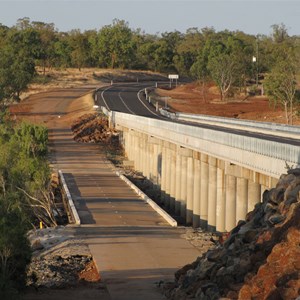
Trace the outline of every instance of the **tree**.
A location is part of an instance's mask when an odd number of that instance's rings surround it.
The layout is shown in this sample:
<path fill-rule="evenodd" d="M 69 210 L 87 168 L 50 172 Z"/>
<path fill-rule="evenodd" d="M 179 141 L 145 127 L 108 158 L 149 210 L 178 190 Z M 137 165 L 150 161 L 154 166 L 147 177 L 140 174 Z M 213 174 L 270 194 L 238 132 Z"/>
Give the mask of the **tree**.
<path fill-rule="evenodd" d="M 89 57 L 90 49 L 87 37 L 80 32 L 80 30 L 72 30 L 69 34 L 69 43 L 71 50 L 71 59 L 72 65 L 76 67 L 77 67 L 80 71 L 82 67 L 84 67 L 89 60 Z"/>
<path fill-rule="evenodd" d="M 55 58 L 55 55 L 54 46 L 57 39 L 56 35 L 56 31 L 53 23 L 49 23 L 39 22 L 34 21 L 31 25 L 34 30 L 39 34 L 40 41 L 39 46 L 39 53 L 38 58 L 40 61 L 43 68 L 43 73 L 45 76 L 46 70 L 46 66 L 50 68 Z"/>
<path fill-rule="evenodd" d="M 22 208 L 34 220 L 38 220 L 49 226 L 57 224 L 54 216 L 57 212 L 54 201 L 54 197 L 51 191 L 50 180 L 50 170 L 45 158 L 47 153 L 47 130 L 43 127 L 25 123 L 21 123 L 13 128 L 5 125 L 0 126 L 0 184 L 0 195 L 3 194 L 4 196 L 9 193 L 18 194 Z"/>
<path fill-rule="evenodd" d="M 165 72 L 174 72 L 176 69 L 174 63 L 174 59 L 176 55 L 176 49 L 178 45 L 182 38 L 182 36 L 180 32 L 176 31 L 174 32 L 168 32 L 162 33 L 162 37 L 155 42 L 156 48 L 153 55 L 155 64 L 155 69 L 156 71 Z"/>
<path fill-rule="evenodd" d="M 6 33 L 4 44 L 0 49 L 0 101 L 3 101 L 12 99 L 19 100 L 20 93 L 25 90 L 34 77 L 35 75 L 35 66 L 34 61 L 37 50 L 38 36 L 36 32 L 31 29 L 20 31 L 12 29 Z"/>
<path fill-rule="evenodd" d="M 286 122 L 288 124 L 292 124 L 293 120 L 293 109 L 295 101 L 295 97 L 297 85 L 296 80 L 296 67 L 294 61 L 291 57 L 287 56 L 284 60 L 278 61 L 264 81 L 265 90 L 271 101 L 273 101 L 275 105 L 279 103 L 284 107 Z"/>
<path fill-rule="evenodd" d="M 192 66 L 196 60 L 203 43 L 201 33 L 197 28 L 191 28 L 187 30 L 187 31 L 182 40 L 178 44 L 176 49 L 176 53 L 173 60 L 176 68 L 179 73 L 185 75 L 190 75 L 190 70 Z"/>
<path fill-rule="evenodd" d="M 228 92 L 234 82 L 235 78 L 235 73 L 237 69 L 237 66 L 235 61 L 232 56 L 226 53 L 220 53 L 218 54 L 210 57 L 208 64 L 208 68 L 212 77 L 216 83 L 220 91 L 221 102 L 225 100 Z"/>
<path fill-rule="evenodd" d="M 17 204 L 18 202 L 17 195 L 9 193 L 5 195 L 0 195 L 0 296 L 2 300 L 17 299 L 17 291 L 24 288 L 26 279 L 26 268 L 30 261 L 31 255 L 31 250 L 26 234 L 28 228 L 28 224 L 24 212 L 20 210 Z"/>
<path fill-rule="evenodd" d="M 130 68 L 134 60 L 134 46 L 132 38 L 133 36 L 131 29 L 128 27 L 128 23 L 122 20 L 114 19 L 112 25 L 108 25 L 103 27 L 99 32 L 98 38 L 99 56 L 99 60 L 100 66 L 104 67 L 117 68 Z"/>
<path fill-rule="evenodd" d="M 205 97 L 205 84 L 209 81 L 210 77 L 210 75 L 209 71 L 207 67 L 207 60 L 205 56 L 200 54 L 195 62 L 191 67 L 190 71 L 191 75 L 199 81 L 202 86 L 202 96 L 204 101 L 206 100 Z"/>

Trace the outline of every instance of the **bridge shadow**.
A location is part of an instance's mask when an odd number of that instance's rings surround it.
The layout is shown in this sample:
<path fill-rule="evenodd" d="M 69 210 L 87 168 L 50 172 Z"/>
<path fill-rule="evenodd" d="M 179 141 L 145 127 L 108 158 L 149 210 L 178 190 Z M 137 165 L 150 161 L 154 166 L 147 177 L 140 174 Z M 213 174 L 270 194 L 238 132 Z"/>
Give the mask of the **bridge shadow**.
<path fill-rule="evenodd" d="M 79 190 L 74 177 L 71 173 L 64 173 L 64 177 L 67 185 L 69 189 L 72 199 L 77 210 L 80 220 L 82 224 L 94 224 L 96 223 L 90 210 L 88 209 L 87 204 L 85 200 L 82 196 L 80 190 Z"/>

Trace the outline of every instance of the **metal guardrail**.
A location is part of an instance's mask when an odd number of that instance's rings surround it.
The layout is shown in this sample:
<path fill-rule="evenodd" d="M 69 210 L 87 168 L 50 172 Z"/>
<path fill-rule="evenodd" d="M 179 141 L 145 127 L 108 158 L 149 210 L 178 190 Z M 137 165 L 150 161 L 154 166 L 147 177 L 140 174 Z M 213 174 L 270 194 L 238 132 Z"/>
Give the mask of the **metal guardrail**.
<path fill-rule="evenodd" d="M 111 117 L 113 124 L 117 124 L 146 134 L 178 145 L 187 148 L 214 156 L 260 172 L 274 176 L 278 176 L 286 171 L 286 163 L 290 166 L 298 166 L 300 162 L 300 146 L 262 139 L 262 138 L 239 135 L 224 131 L 218 131 L 180 123 L 166 121 L 121 113 L 117 112 L 111 112 Z"/>
<path fill-rule="evenodd" d="M 175 113 L 171 113 L 163 109 L 160 109 L 160 113 L 164 116 L 174 120 L 184 121 L 197 123 L 208 124 L 230 128 L 234 128 L 253 132 L 257 132 L 275 135 L 278 136 L 295 138 L 300 140 L 300 126 L 292 126 L 284 124 L 273 123 L 267 122 L 263 122 L 244 120 L 240 120 L 232 118 L 219 117 L 215 116 L 202 115 L 186 113 L 181 113 L 177 112 Z"/>
<path fill-rule="evenodd" d="M 80 225 L 81 223 L 78 213 L 75 206 L 69 190 L 67 185 L 62 171 L 60 170 L 58 171 L 59 177 L 59 179 L 61 183 L 63 188 L 63 192 L 67 199 L 66 204 L 69 212 L 71 216 L 71 221 L 77 225 Z"/>

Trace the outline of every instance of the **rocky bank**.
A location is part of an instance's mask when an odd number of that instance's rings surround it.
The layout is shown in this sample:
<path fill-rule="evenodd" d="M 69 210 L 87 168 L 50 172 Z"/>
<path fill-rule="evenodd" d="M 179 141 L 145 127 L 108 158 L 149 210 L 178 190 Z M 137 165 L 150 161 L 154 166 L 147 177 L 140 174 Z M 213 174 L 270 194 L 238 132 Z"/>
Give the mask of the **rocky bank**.
<path fill-rule="evenodd" d="M 209 250 L 194 262 L 184 267 L 176 272 L 174 284 L 164 286 L 165 295 L 172 300 L 195 299 L 238 299 L 242 300 L 279 299 L 300 299 L 300 168 L 288 170 L 287 174 L 282 175 L 276 187 L 264 192 L 262 202 L 256 205 L 254 210 L 248 214 L 245 221 L 241 221 L 229 234 L 228 238 L 213 250 Z"/>

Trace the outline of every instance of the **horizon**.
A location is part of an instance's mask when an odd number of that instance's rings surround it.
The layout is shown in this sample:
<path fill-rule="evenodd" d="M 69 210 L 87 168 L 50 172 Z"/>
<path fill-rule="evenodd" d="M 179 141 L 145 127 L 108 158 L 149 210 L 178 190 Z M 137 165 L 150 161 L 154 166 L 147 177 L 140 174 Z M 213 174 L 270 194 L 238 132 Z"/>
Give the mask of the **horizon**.
<path fill-rule="evenodd" d="M 32 21 L 48 23 L 53 23 L 56 29 L 61 32 L 67 32 L 77 28 L 82 31 L 93 30 L 98 30 L 107 25 L 111 25 L 114 19 L 125 20 L 131 29 L 135 30 L 139 29 L 148 34 L 160 34 L 166 32 L 178 31 L 184 33 L 191 28 L 199 29 L 212 27 L 217 31 L 227 30 L 232 31 L 240 31 L 252 35 L 269 35 L 272 31 L 271 26 L 275 24 L 284 24 L 288 31 L 289 35 L 300 35 L 300 22 L 298 17 L 300 13 L 300 2 L 288 0 L 276 1 L 272 0 L 258 1 L 215 0 L 211 1 L 199 1 L 191 0 L 179 1 L 162 0 L 164 1 L 152 0 L 143 1 L 133 0 L 114 0 L 110 1 L 104 0 L 97 1 L 91 0 L 66 0 L 62 1 L 54 0 L 47 1 L 41 0 L 9 0 L 0 0 L 1 9 L 0 14 L 0 23 L 9 27 L 14 26 L 18 20 L 27 17 Z"/>

